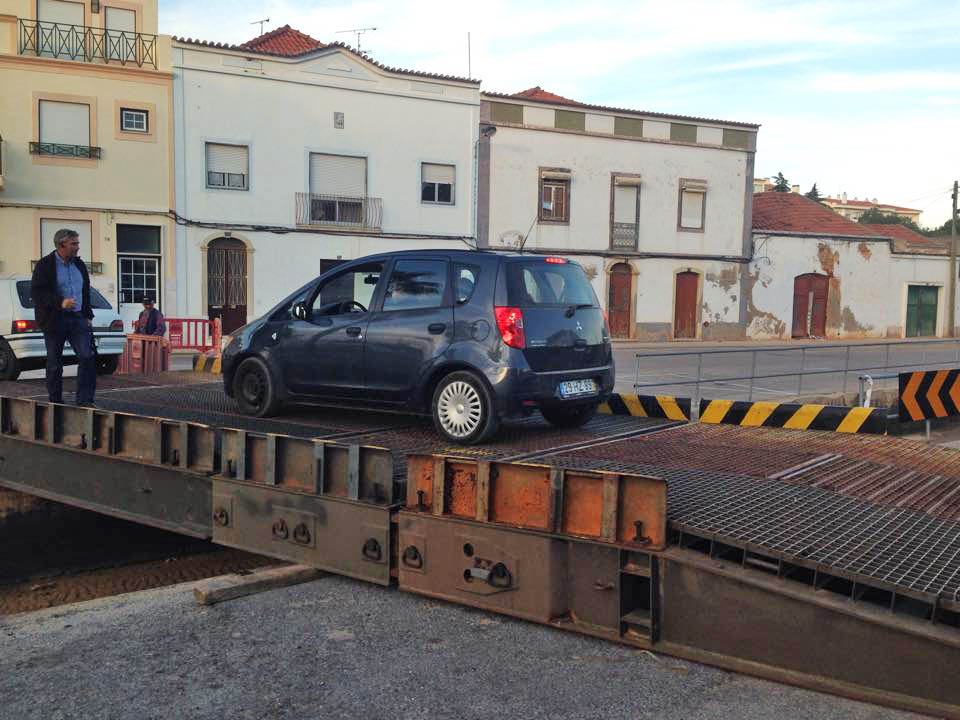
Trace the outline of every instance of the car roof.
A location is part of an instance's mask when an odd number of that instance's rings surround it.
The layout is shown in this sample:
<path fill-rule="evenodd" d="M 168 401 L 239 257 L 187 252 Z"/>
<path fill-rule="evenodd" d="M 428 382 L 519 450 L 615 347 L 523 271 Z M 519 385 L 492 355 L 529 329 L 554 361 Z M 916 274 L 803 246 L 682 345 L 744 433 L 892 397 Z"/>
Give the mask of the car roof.
<path fill-rule="evenodd" d="M 486 259 L 515 258 L 537 259 L 548 256 L 542 253 L 526 253 L 493 249 L 455 249 L 445 248 L 437 249 L 423 248 L 419 249 L 390 251 L 354 258 L 347 262 L 353 262 L 393 258 L 398 257 L 415 257 L 419 256 L 428 257 L 447 256 L 459 259 L 471 259 L 482 258 Z"/>

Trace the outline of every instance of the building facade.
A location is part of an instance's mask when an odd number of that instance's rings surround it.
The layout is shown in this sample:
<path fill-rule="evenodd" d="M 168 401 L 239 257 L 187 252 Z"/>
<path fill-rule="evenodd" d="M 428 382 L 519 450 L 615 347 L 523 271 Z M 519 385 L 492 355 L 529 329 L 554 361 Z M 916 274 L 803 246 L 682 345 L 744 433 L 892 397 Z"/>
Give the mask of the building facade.
<path fill-rule="evenodd" d="M 642 340 L 744 338 L 747 322 L 743 291 L 751 247 L 751 210 L 757 125 L 672 116 L 587 105 L 536 88 L 513 95 L 483 93 L 479 145 L 478 244 L 483 247 L 572 256 L 583 264 L 607 313 L 613 337 Z"/>
<path fill-rule="evenodd" d="M 473 244 L 475 217 L 475 156 L 480 103 L 478 81 L 386 68 L 342 45 L 327 45 L 285 25 L 241 46 L 222 46 L 175 37 L 173 45 L 176 129 L 178 313 L 193 316 L 221 317 L 228 331 L 263 313 L 297 287 L 339 262 L 377 252 L 414 247 L 463 247 Z"/>
<path fill-rule="evenodd" d="M 841 215 L 856 222 L 866 211 L 875 209 L 887 214 L 910 220 L 919 225 L 921 210 L 879 203 L 876 198 L 870 199 L 848 198 L 847 193 L 843 192 L 837 197 L 828 197 L 822 198 L 821 202 Z"/>
<path fill-rule="evenodd" d="M 81 238 L 81 255 L 92 270 L 91 284 L 129 321 L 136 318 L 144 294 L 152 296 L 166 313 L 176 295 L 175 254 L 170 210 L 173 204 L 172 83 L 169 37 L 158 36 L 156 0 L 125 1 L 0 0 L 0 84 L 4 95 L 0 107 L 0 135 L 3 139 L 0 157 L 0 273 L 30 274 L 33 262 L 53 250 L 52 235 L 63 226 L 75 229 Z"/>

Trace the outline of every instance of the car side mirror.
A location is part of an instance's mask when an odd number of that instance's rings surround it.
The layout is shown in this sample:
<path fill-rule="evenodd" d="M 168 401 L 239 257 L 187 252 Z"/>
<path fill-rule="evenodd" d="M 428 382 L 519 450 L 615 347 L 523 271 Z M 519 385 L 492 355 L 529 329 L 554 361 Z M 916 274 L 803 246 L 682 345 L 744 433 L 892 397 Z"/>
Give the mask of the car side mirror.
<path fill-rule="evenodd" d="M 293 305 L 291 310 L 293 317 L 302 320 L 306 320 L 308 316 L 308 311 L 305 302 L 298 302 Z"/>

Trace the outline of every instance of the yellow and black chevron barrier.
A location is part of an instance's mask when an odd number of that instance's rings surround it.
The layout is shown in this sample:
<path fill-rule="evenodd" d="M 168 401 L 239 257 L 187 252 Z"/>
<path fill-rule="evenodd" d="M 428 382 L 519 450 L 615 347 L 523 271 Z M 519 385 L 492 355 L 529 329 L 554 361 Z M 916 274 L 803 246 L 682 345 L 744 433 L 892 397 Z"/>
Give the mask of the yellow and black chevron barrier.
<path fill-rule="evenodd" d="M 942 370 L 899 373 L 899 422 L 907 422 L 947 417 L 960 414 L 960 369 L 942 369 Z"/>
<path fill-rule="evenodd" d="M 221 358 L 220 354 L 215 354 L 199 353 L 194 357 L 193 366 L 194 372 L 200 374 L 221 374 Z"/>
<path fill-rule="evenodd" d="M 673 420 L 689 421 L 690 415 L 690 399 L 667 396 L 654 396 L 613 393 L 607 402 L 600 405 L 597 411 L 604 414 L 629 415 L 640 417 L 666 418 Z"/>
<path fill-rule="evenodd" d="M 700 423 L 731 424 L 755 427 L 777 427 L 791 429 L 819 430 L 852 433 L 885 434 L 887 430 L 886 410 L 881 408 L 827 406 L 816 404 L 792 404 L 763 401 L 702 400 L 700 406 Z"/>

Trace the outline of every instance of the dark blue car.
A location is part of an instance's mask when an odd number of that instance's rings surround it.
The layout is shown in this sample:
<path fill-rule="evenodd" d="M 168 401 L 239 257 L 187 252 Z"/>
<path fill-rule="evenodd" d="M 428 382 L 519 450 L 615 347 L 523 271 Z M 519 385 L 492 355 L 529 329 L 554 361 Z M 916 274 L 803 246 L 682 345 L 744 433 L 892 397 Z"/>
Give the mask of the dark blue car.
<path fill-rule="evenodd" d="M 332 402 L 431 412 L 437 431 L 455 443 L 474 444 L 491 437 L 502 418 L 525 416 L 538 409 L 554 426 L 577 427 L 588 421 L 612 390 L 614 379 L 612 352 L 604 316 L 582 267 L 562 257 L 477 251 L 438 250 L 384 253 L 343 263 L 296 291 L 261 318 L 236 331 L 222 357 L 223 385 L 244 413 L 261 417 L 275 414 L 283 403 Z"/>

